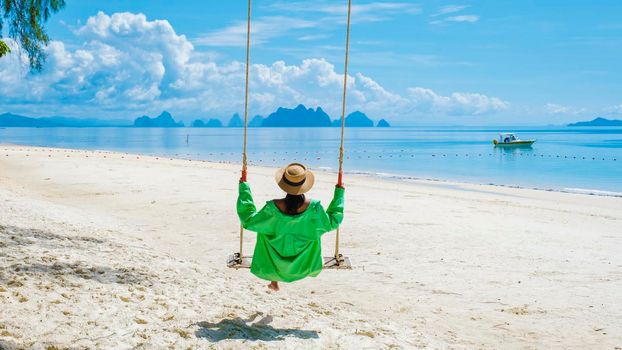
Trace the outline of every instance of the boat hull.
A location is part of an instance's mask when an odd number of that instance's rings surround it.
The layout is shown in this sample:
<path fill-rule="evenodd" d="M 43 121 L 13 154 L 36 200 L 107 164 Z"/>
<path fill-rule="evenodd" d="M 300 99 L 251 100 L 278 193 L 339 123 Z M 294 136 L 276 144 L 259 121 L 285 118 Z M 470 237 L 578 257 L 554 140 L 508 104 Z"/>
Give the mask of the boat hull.
<path fill-rule="evenodd" d="M 531 145 L 537 140 L 524 140 L 508 142 L 498 142 L 497 140 L 493 140 L 493 144 L 497 147 L 531 147 Z"/>

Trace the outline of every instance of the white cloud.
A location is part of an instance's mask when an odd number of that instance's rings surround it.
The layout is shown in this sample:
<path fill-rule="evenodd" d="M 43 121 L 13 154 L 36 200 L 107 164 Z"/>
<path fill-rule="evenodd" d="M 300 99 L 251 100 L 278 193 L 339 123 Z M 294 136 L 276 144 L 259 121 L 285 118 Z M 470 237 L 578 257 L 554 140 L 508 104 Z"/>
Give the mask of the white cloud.
<path fill-rule="evenodd" d="M 617 105 L 611 106 L 605 109 L 605 112 L 611 115 L 622 115 L 622 104 Z"/>
<path fill-rule="evenodd" d="M 438 11 L 433 15 L 431 16 L 436 16 L 459 12 L 470 6 L 464 5 L 446 5 L 448 6 L 444 6 L 440 7 Z"/>
<path fill-rule="evenodd" d="M 466 22 L 473 23 L 478 21 L 479 20 L 479 16 L 475 15 L 460 15 L 458 16 L 452 16 L 445 18 L 445 21 L 454 22 Z"/>
<path fill-rule="evenodd" d="M 430 24 L 441 24 L 449 22 L 454 22 L 461 23 L 459 22 L 471 23 L 475 23 L 481 18 L 477 15 L 456 15 L 448 16 L 446 15 L 458 13 L 469 7 L 468 5 L 449 5 L 440 7 L 438 11 L 430 16 L 433 17 L 445 16 L 445 17 L 431 21 Z"/>
<path fill-rule="evenodd" d="M 301 41 L 312 41 L 325 39 L 330 37 L 330 35 L 326 34 L 308 34 L 310 35 L 305 35 L 298 37 L 298 40 Z"/>
<path fill-rule="evenodd" d="M 243 106 L 244 64 L 240 62 L 217 63 L 211 60 L 212 55 L 197 51 L 185 36 L 176 33 L 167 20 L 148 21 L 143 14 L 121 13 L 110 15 L 99 13 L 75 31 L 78 40 L 84 43 L 71 48 L 56 40 L 46 48 L 49 58 L 42 72 L 36 75 L 28 71 L 26 57 L 18 51 L 0 60 L 0 110 L 39 114 L 64 114 L 80 116 L 117 117 L 131 118 L 144 114 L 155 114 L 166 108 L 177 117 L 186 119 L 211 116 L 225 116 L 241 111 Z M 266 115 L 279 106 L 294 106 L 299 103 L 312 107 L 321 106 L 335 119 L 340 114 L 343 77 L 330 62 L 322 58 L 308 58 L 295 65 L 279 61 L 269 64 L 253 64 L 250 71 L 250 113 Z M 362 110 L 374 118 L 387 117 L 393 121 L 404 121 L 421 116 L 465 115 L 479 115 L 501 111 L 508 108 L 508 103 L 498 98 L 476 93 L 455 92 L 445 96 L 429 89 L 418 87 L 408 89 L 406 95 L 390 91 L 370 77 L 360 73 L 348 77 L 348 111 Z M 9 41 L 12 48 L 16 48 L 16 43 Z"/>
<path fill-rule="evenodd" d="M 364 4 L 353 4 L 351 10 L 351 23 L 355 25 L 363 23 L 382 22 L 390 21 L 399 15 L 412 15 L 421 13 L 421 8 L 416 4 L 397 2 L 376 2 Z M 318 19 L 318 22 L 325 26 L 337 25 L 342 26 L 346 23 L 347 17 L 347 5 L 336 5 L 332 3 L 315 6 L 311 12 L 323 13 L 324 17 Z"/>
<path fill-rule="evenodd" d="M 547 103 L 544 107 L 545 111 L 551 114 L 560 115 L 570 115 L 574 116 L 582 113 L 585 112 L 585 108 L 578 108 L 570 106 L 566 106 L 553 103 Z"/>
<path fill-rule="evenodd" d="M 509 107 L 509 103 L 496 97 L 491 97 L 477 93 L 455 92 L 447 96 L 439 95 L 430 89 L 419 87 L 409 88 L 409 98 L 415 109 L 436 113 L 454 115 L 478 115 L 505 110 Z"/>
<path fill-rule="evenodd" d="M 480 17 L 476 15 L 459 15 L 457 16 L 451 16 L 447 17 L 437 20 L 431 21 L 430 24 L 441 24 L 449 22 L 462 23 L 474 23 L 479 21 Z"/>
<path fill-rule="evenodd" d="M 369 2 L 371 3 L 353 4 L 351 10 L 353 17 L 362 16 L 372 14 L 387 16 L 402 13 L 413 14 L 417 14 L 421 12 L 421 7 L 417 4 L 406 2 Z M 345 16 L 347 12 L 347 4 L 336 4 L 332 1 L 319 1 L 310 6 L 308 2 L 299 2 L 291 1 L 272 4 L 268 7 L 271 9 L 296 13 L 321 13 L 334 16 Z"/>
<path fill-rule="evenodd" d="M 280 16 L 272 16 L 254 20 L 251 22 L 251 37 L 254 45 L 261 44 L 266 42 L 273 38 L 289 34 L 292 30 L 296 30 L 315 27 L 316 23 L 312 21 Z M 196 45 L 215 46 L 245 46 L 247 38 L 247 22 L 244 21 L 210 33 L 201 36 L 194 41 Z"/>
<path fill-rule="evenodd" d="M 298 40 L 318 40 L 330 36 L 324 32 L 338 26 L 342 27 L 346 20 L 347 5 L 336 5 L 332 2 L 319 2 L 309 6 L 308 2 L 289 2 L 272 4 L 265 7 L 269 12 L 279 13 L 278 15 L 264 16 L 253 19 L 251 25 L 251 37 L 254 45 L 260 45 L 276 38 L 298 34 Z M 370 3 L 352 5 L 352 23 L 357 23 L 387 21 L 399 14 L 416 14 L 421 12 L 419 5 L 403 2 L 374 2 Z M 247 21 L 239 21 L 229 26 L 209 33 L 204 34 L 193 40 L 194 44 L 203 46 L 226 47 L 241 47 L 246 45 Z M 309 33 L 309 28 L 314 31 Z"/>

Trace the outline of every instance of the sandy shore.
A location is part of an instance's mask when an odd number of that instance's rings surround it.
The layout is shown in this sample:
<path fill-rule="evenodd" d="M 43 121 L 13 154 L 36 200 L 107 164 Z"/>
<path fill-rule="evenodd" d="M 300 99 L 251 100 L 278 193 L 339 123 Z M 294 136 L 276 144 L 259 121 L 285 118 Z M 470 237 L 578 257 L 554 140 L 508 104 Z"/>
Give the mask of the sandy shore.
<path fill-rule="evenodd" d="M 622 198 L 424 181 L 388 181 L 362 176 L 347 177 L 346 214 L 342 230 L 342 248 L 356 267 L 351 271 L 325 271 L 317 278 L 284 285 L 281 293 L 269 293 L 264 283 L 246 272 L 226 269 L 225 257 L 237 249 L 238 221 L 234 211 L 238 173 L 236 165 L 147 157 L 105 152 L 76 151 L 0 145 L 0 347 L 120 349 L 279 348 L 303 349 L 454 348 L 622 349 Z M 272 178 L 273 169 L 251 167 L 249 178 L 258 204 L 279 195 Z M 311 196 L 329 202 L 335 175 L 319 172 Z M 332 253 L 334 234 L 328 234 L 323 242 L 326 255 Z M 253 233 L 246 233 L 246 250 L 252 251 Z"/>

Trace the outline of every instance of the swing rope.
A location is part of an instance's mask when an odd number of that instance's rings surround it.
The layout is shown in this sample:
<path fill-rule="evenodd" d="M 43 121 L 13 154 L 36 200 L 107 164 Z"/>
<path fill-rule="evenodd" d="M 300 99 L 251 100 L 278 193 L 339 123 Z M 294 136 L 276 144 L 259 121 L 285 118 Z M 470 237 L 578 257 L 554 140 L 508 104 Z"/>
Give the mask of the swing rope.
<path fill-rule="evenodd" d="M 344 72 L 344 80 L 342 102 L 341 129 L 339 155 L 339 168 L 337 184 L 342 187 L 344 151 L 344 138 L 347 88 L 347 78 L 349 50 L 351 7 L 351 0 L 348 0 L 347 17 L 346 43 Z M 244 122 L 243 135 L 243 154 L 242 163 L 241 180 L 246 181 L 247 171 L 247 135 L 248 113 L 248 95 L 249 75 L 250 53 L 251 17 L 251 0 L 248 0 L 247 32 L 246 59 L 245 84 Z M 243 264 L 243 242 L 244 228 L 240 224 L 240 234 L 238 258 L 238 263 Z M 336 231 L 335 256 L 335 260 L 338 266 L 343 260 L 339 252 L 339 241 L 340 231 L 338 227 Z"/>
<path fill-rule="evenodd" d="M 243 143 L 243 149 L 242 170 L 241 179 L 246 181 L 247 169 L 247 134 L 248 112 L 248 96 L 249 74 L 250 52 L 251 17 L 251 0 L 248 0 L 247 32 L 246 58 L 245 79 L 245 91 L 244 114 Z M 240 225 L 239 257 L 240 264 L 243 259 L 243 241 L 244 229 L 241 223 Z"/>
<path fill-rule="evenodd" d="M 342 104 L 341 127 L 341 136 L 339 154 L 339 160 L 338 185 L 342 187 L 343 173 L 344 147 L 344 135 L 345 125 L 346 105 L 347 79 L 349 51 L 350 28 L 351 8 L 351 0 L 348 0 L 347 22 L 346 41 L 344 71 Z M 340 230 L 338 226 L 336 230 L 335 255 L 335 259 L 338 263 L 342 260 L 339 251 L 339 246 Z"/>

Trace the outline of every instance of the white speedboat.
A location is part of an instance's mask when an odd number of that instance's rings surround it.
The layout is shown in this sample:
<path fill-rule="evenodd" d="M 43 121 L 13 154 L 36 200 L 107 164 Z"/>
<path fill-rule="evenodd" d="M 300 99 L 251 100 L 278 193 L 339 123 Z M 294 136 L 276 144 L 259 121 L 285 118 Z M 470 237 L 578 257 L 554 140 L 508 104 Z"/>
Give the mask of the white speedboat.
<path fill-rule="evenodd" d="M 532 139 L 522 140 L 516 137 L 516 135 L 512 133 L 500 133 L 498 139 L 494 139 L 493 142 L 496 148 L 497 146 L 506 147 L 519 146 L 526 147 L 530 147 L 537 139 Z"/>

